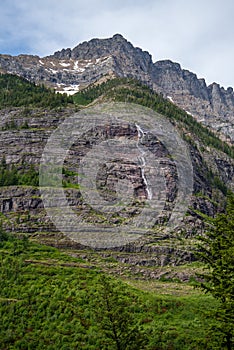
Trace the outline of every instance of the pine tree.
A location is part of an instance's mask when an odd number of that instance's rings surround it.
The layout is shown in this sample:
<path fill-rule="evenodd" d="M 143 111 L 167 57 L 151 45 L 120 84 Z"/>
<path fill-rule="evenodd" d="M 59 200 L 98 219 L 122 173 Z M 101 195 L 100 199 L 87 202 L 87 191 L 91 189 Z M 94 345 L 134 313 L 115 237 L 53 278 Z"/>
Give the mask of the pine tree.
<path fill-rule="evenodd" d="M 210 229 L 205 234 L 205 235 L 199 238 L 200 242 L 199 247 L 199 255 L 202 261 L 205 262 L 207 269 L 203 274 L 199 275 L 204 281 L 200 286 L 204 291 L 212 294 L 219 302 L 215 314 L 217 325 L 213 331 L 219 334 L 222 348 L 225 348 L 229 350 L 233 349 L 234 343 L 234 194 L 229 194 L 226 213 L 217 215 L 215 218 L 210 220 Z"/>
<path fill-rule="evenodd" d="M 139 350 L 145 348 L 146 336 L 140 328 L 136 320 L 135 321 L 130 310 L 131 302 L 130 304 L 130 299 L 122 287 L 110 278 L 101 275 L 98 282 L 98 288 L 97 293 L 94 299 L 96 319 L 106 338 L 111 342 L 107 344 L 102 344 L 102 349 L 131 350 Z"/>

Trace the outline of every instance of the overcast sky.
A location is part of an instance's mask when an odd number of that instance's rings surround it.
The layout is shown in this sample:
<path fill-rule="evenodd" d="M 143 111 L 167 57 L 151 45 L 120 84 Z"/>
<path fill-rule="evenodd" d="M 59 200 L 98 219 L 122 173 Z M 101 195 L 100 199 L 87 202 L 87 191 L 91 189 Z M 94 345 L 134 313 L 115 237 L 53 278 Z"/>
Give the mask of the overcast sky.
<path fill-rule="evenodd" d="M 119 32 L 134 45 L 150 52 L 154 61 L 164 59 L 170 59 L 181 64 L 182 68 L 188 69 L 197 74 L 199 78 L 204 77 L 207 83 L 217 82 L 224 87 L 234 86 L 234 71 L 233 67 L 234 57 L 234 0 L 229 0 L 0 0 L 0 53 L 5 53 L 15 55 L 22 53 L 35 54 L 42 56 L 48 55 L 62 48 L 73 47 L 79 43 L 94 38 L 105 38 L 110 37 Z"/>

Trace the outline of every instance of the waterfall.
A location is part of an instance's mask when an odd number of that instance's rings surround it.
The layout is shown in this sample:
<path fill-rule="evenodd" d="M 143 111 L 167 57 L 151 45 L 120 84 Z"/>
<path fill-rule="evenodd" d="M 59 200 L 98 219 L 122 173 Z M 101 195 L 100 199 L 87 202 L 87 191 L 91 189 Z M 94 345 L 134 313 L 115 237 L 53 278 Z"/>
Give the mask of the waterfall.
<path fill-rule="evenodd" d="M 152 192 L 150 188 L 149 187 L 147 179 L 145 176 L 145 167 L 146 163 L 145 158 L 145 154 L 144 150 L 140 147 L 140 143 L 142 143 L 142 138 L 143 138 L 145 133 L 142 129 L 138 124 L 135 124 L 137 129 L 138 135 L 137 147 L 141 154 L 140 160 L 141 162 L 140 166 L 141 170 L 141 175 L 144 183 L 146 187 L 147 197 L 147 199 L 151 200 L 152 198 Z"/>

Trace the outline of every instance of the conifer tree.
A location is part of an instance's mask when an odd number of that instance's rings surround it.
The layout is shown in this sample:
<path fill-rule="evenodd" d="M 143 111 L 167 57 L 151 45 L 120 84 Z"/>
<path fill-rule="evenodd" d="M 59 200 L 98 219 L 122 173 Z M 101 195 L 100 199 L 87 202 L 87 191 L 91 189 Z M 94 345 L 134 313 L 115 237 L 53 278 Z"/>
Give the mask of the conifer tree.
<path fill-rule="evenodd" d="M 217 215 L 214 219 L 209 220 L 210 228 L 200 239 L 199 250 L 199 255 L 202 261 L 205 262 L 207 269 L 199 276 L 203 278 L 203 281 L 200 286 L 204 291 L 212 294 L 218 301 L 218 306 L 215 311 L 216 325 L 213 330 L 217 334 L 219 335 L 220 346 L 229 350 L 233 349 L 234 343 L 234 194 L 229 194 L 226 213 Z"/>
<path fill-rule="evenodd" d="M 102 344 L 102 349 L 131 350 L 139 350 L 145 348 L 146 336 L 143 332 L 131 313 L 130 308 L 131 305 L 129 296 L 126 293 L 123 287 L 119 284 L 107 277 L 101 276 L 99 280 L 97 293 L 95 299 L 94 297 L 96 319 L 105 336 L 110 342 L 107 344 Z"/>

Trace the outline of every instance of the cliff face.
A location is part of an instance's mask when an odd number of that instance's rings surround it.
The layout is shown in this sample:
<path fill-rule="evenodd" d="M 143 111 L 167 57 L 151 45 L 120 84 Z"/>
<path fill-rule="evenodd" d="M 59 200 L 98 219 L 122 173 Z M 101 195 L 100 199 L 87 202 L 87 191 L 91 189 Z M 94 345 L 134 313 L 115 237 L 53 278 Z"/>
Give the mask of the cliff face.
<path fill-rule="evenodd" d="M 63 59 L 84 60 L 88 60 L 99 59 L 103 57 L 114 57 L 115 68 L 118 73 L 123 75 L 130 74 L 142 75 L 147 75 L 149 72 L 152 64 L 152 60 L 151 55 L 147 52 L 143 51 L 139 48 L 136 48 L 129 42 L 120 35 L 116 34 L 110 39 L 93 39 L 89 42 L 85 42 L 77 46 L 73 49 L 67 49 L 53 53 L 55 54 L 49 57 L 54 58 Z"/>
<path fill-rule="evenodd" d="M 50 135 L 65 118 L 71 115 L 74 111 L 70 109 L 61 111 L 37 110 L 31 110 L 29 115 L 25 116 L 23 109 L 7 109 L 0 112 L 1 121 L 0 160 L 4 158 L 8 164 L 14 164 L 18 170 L 30 164 L 34 164 L 37 170 L 39 165 L 42 153 Z M 158 223 L 163 223 L 172 210 L 177 191 L 177 173 L 174 164 L 168 151 L 160 141 L 153 135 L 149 133 L 144 135 L 140 133 L 140 125 L 128 124 L 121 126 L 107 125 L 93 130 L 85 134 L 73 145 L 66 157 L 65 166 L 71 174 L 69 179 L 76 184 L 77 163 L 96 145 L 110 138 L 121 138 L 125 137 L 136 142 L 141 142 L 141 146 L 149 149 L 156 158 L 163 159 L 163 165 L 166 181 L 166 205 L 161 217 L 158 218 Z M 206 149 L 202 152 L 190 145 L 190 152 L 193 166 L 194 180 L 193 194 L 188 212 L 180 229 L 185 228 L 188 236 L 193 235 L 194 229 L 201 229 L 201 220 L 194 210 L 198 210 L 212 217 L 222 206 L 222 193 L 217 189 L 213 188 L 207 176 L 207 169 L 212 168 L 213 173 L 223 180 L 229 187 L 233 186 L 234 180 L 234 162 L 227 156 L 220 152 L 210 149 Z M 55 229 L 47 216 L 42 203 L 39 190 L 28 186 L 22 187 L 17 186 L 13 187 L 1 187 L 0 196 L 0 209 L 3 216 L 3 225 L 8 229 L 12 229 L 16 231 L 30 232 L 47 231 L 53 232 Z M 107 200 L 115 200 L 116 181 L 127 178 L 131 179 L 132 186 L 137 200 L 144 201 L 149 195 L 146 182 L 140 166 L 131 161 L 123 162 L 121 154 L 118 162 L 106 162 L 105 166 L 100 167 L 96 180 L 101 196 Z M 100 226 L 105 225 L 107 218 L 92 210 L 90 206 L 85 204 L 79 190 L 75 188 L 67 188 L 67 196 L 68 200 L 74 211 L 88 220 Z M 109 222 L 114 225 L 130 218 L 140 210 L 136 203 L 126 212 L 122 212 L 120 217 L 113 216 L 108 218 Z M 27 122 L 27 129 L 20 128 Z M 6 129 L 5 125 L 13 125 Z"/>
<path fill-rule="evenodd" d="M 81 43 L 73 49 L 68 48 L 57 52 L 50 56 L 42 58 L 37 56 L 25 55 L 20 55 L 16 57 L 5 55 L 0 55 L 0 71 L 16 74 L 22 76 L 31 81 L 38 83 L 43 83 L 49 86 L 54 87 L 57 91 L 72 94 L 85 87 L 105 77 L 111 77 L 115 76 L 124 77 L 133 77 L 140 80 L 168 98 L 191 114 L 199 121 L 203 123 L 219 133 L 223 138 L 233 142 L 234 140 L 234 95 L 232 87 L 226 90 L 215 83 L 207 86 L 204 79 L 198 79 L 196 75 L 187 70 L 183 70 L 178 63 L 174 63 L 168 60 L 153 63 L 150 54 L 135 47 L 120 35 L 116 34 L 111 39 L 93 39 L 88 42 Z"/>
<path fill-rule="evenodd" d="M 166 97 L 172 100 L 175 104 L 184 109 L 195 117 L 199 121 L 223 135 L 233 142 L 234 138 L 234 95 L 232 87 L 226 90 L 215 83 L 207 86 L 204 79 L 198 79 L 195 74 L 181 68 L 179 64 L 168 61 L 158 61 L 153 65 L 152 74 L 152 78 L 155 90 L 162 93 Z"/>

